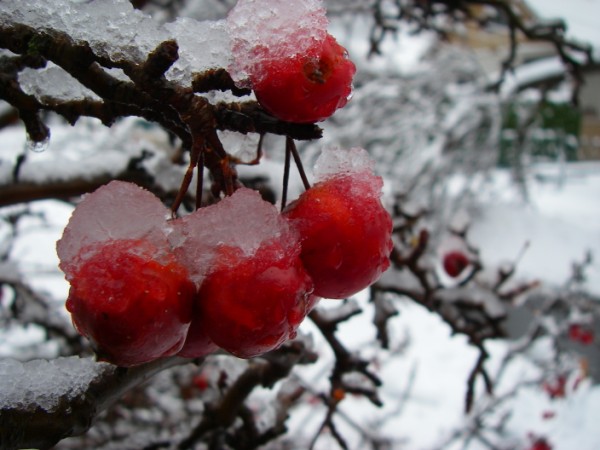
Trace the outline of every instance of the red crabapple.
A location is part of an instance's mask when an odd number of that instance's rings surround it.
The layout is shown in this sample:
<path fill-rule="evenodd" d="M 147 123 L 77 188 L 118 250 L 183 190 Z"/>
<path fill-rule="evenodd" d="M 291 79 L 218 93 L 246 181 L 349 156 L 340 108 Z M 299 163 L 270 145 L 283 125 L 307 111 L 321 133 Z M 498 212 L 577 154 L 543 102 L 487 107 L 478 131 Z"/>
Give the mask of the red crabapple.
<path fill-rule="evenodd" d="M 211 270 L 201 284 L 197 300 L 197 311 L 190 328 L 201 327 L 215 344 L 240 358 L 250 358 L 274 349 L 287 340 L 295 336 L 296 330 L 308 312 L 314 299 L 311 295 L 312 291 L 312 282 L 306 273 L 298 256 L 298 252 L 286 248 L 276 239 L 261 245 L 252 256 L 246 256 L 238 247 L 224 246 L 219 247 Z"/>
<path fill-rule="evenodd" d="M 540 438 L 534 438 L 534 440 L 528 450 L 552 450 L 553 448 L 551 444 L 544 438 L 542 437 L 538 437 Z"/>
<path fill-rule="evenodd" d="M 78 265 L 70 280 L 71 286 L 66 306 L 78 331 L 91 340 L 101 358 L 121 366 L 133 366 L 162 357 L 176 354 L 184 343 L 192 313 L 192 301 L 196 290 L 189 278 L 187 270 L 170 255 L 157 256 L 159 252 L 155 246 L 143 239 L 105 241 L 82 249 Z"/>
<path fill-rule="evenodd" d="M 356 70 L 354 64 L 350 61 L 344 48 L 338 44 L 333 36 L 327 35 L 324 41 L 319 43 L 322 47 L 311 53 L 264 60 L 256 73 L 251 74 L 250 80 L 259 103 L 272 114 L 282 120 L 299 123 L 310 123 L 324 120 L 333 114 L 335 110 L 346 105 L 352 91 L 352 79 Z"/>
<path fill-rule="evenodd" d="M 594 339 L 594 332 L 591 330 L 577 323 L 574 323 L 569 326 L 568 335 L 569 339 L 575 342 L 578 342 L 584 345 L 589 345 L 593 343 Z"/>
<path fill-rule="evenodd" d="M 443 261 L 443 265 L 444 269 L 449 276 L 454 278 L 459 276 L 470 263 L 468 257 L 463 253 L 459 251 L 452 251 L 444 255 Z"/>
<path fill-rule="evenodd" d="M 545 381 L 542 386 L 544 390 L 549 396 L 551 399 L 562 398 L 566 396 L 567 387 L 567 383 L 568 379 L 566 374 L 560 374 L 552 381 Z"/>
<path fill-rule="evenodd" d="M 314 293 L 320 297 L 340 299 L 345 298 L 369 286 L 389 267 L 389 256 L 393 245 L 391 240 L 392 224 L 391 217 L 381 203 L 378 192 L 374 192 L 372 181 L 366 173 L 350 174 L 346 173 L 329 178 L 317 183 L 286 208 L 283 214 L 299 232 L 302 244 L 301 258 L 307 271 L 313 280 L 315 287 Z"/>

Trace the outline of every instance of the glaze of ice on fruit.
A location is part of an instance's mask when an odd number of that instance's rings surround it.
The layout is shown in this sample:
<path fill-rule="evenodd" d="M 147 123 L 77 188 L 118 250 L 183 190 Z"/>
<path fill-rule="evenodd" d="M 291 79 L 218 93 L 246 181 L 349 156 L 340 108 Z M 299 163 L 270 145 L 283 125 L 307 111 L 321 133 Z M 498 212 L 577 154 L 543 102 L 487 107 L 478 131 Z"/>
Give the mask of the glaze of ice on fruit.
<path fill-rule="evenodd" d="M 232 52 L 235 62 L 230 66 L 229 70 L 236 82 L 243 83 L 248 77 L 249 73 L 257 75 L 255 71 L 262 61 L 273 59 L 288 58 L 298 55 L 305 55 L 319 47 L 314 43 L 324 41 L 327 33 L 328 20 L 325 9 L 321 0 L 300 0 L 296 1 L 282 0 L 240 0 L 228 15 L 227 21 L 232 42 Z"/>
<path fill-rule="evenodd" d="M 374 169 L 374 162 L 365 149 L 358 147 L 347 149 L 348 150 L 335 147 L 323 149 L 320 156 L 315 163 L 314 171 L 315 181 L 322 181 L 328 178 L 342 174 L 366 172 L 372 173 Z"/>
<path fill-rule="evenodd" d="M 159 249 L 166 249 L 168 245 L 166 234 L 167 219 L 169 212 L 157 197 L 148 191 L 133 184 L 119 181 L 113 181 L 90 194 L 86 195 L 74 211 L 64 232 L 62 237 L 57 243 L 57 253 L 61 262 L 60 266 L 69 279 L 81 260 L 87 253 L 81 251 L 96 244 L 110 240 L 129 239 L 145 239 Z"/>
<path fill-rule="evenodd" d="M 296 251 L 299 245 L 297 236 L 286 221 L 281 218 L 275 206 L 263 200 L 258 192 L 245 188 L 240 188 L 232 195 L 223 199 L 219 203 L 206 207 L 173 222 L 169 240 L 177 256 L 190 271 L 192 280 L 199 284 L 210 269 L 211 263 L 219 248 L 225 245 L 240 249 L 244 257 L 250 257 L 266 242 L 275 239 L 283 243 L 283 252 Z"/>

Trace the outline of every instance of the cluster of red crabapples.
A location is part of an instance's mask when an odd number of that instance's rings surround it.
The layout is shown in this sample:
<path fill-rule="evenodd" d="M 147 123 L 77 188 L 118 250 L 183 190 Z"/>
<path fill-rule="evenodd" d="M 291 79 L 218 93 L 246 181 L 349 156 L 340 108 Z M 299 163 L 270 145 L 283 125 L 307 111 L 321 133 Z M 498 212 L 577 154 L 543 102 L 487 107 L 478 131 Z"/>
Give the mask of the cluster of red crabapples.
<path fill-rule="evenodd" d="M 392 224 L 390 216 L 381 204 L 381 180 L 371 173 L 344 172 L 331 176 L 317 183 L 279 213 L 275 207 L 263 200 L 257 192 L 242 187 L 216 204 L 202 208 L 179 219 L 167 220 L 168 211 L 154 195 L 132 184 L 114 181 L 85 197 L 75 210 L 57 247 L 61 267 L 71 285 L 66 306 L 78 331 L 89 339 L 100 357 L 121 366 L 132 366 L 167 356 L 201 357 L 220 348 L 242 358 L 250 358 L 274 349 L 295 335 L 299 325 L 321 297 L 338 299 L 350 296 L 374 282 L 389 265 Z"/>

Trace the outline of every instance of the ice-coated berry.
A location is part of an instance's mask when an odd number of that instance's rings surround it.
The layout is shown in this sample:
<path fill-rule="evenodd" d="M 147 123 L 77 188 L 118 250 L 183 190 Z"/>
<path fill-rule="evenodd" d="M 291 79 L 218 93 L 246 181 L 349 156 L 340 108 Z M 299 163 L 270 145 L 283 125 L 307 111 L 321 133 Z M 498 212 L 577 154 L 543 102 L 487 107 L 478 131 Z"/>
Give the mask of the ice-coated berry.
<path fill-rule="evenodd" d="M 460 251 L 451 251 L 444 255 L 443 262 L 443 266 L 445 271 L 449 276 L 454 278 L 459 276 L 470 263 L 469 258 L 465 254 Z"/>
<path fill-rule="evenodd" d="M 283 214 L 299 232 L 302 246 L 301 259 L 315 286 L 314 292 L 317 296 L 336 299 L 345 298 L 369 286 L 389 267 L 389 256 L 393 245 L 391 240 L 392 224 L 391 218 L 380 201 L 380 191 L 374 188 L 373 179 L 378 178 L 365 172 L 340 174 L 317 183 L 286 208 Z"/>
<path fill-rule="evenodd" d="M 78 331 L 91 340 L 100 358 L 121 366 L 133 366 L 159 358 L 176 354 L 183 346 L 192 316 L 192 301 L 197 289 L 189 279 L 188 271 L 169 255 L 157 256 L 157 249 L 145 240 L 111 240 L 94 244 L 81 250 L 84 256 L 79 259 L 78 266 L 70 278 L 71 286 L 66 306 Z"/>
<path fill-rule="evenodd" d="M 263 244 L 252 256 L 245 255 L 239 248 L 227 246 L 220 247 L 213 266 L 202 283 L 197 300 L 197 311 L 191 327 L 201 327 L 215 344 L 240 358 L 250 358 L 274 349 L 287 340 L 294 337 L 297 329 L 315 300 L 312 296 L 312 282 L 306 273 L 296 252 L 282 246 L 278 240 Z"/>
<path fill-rule="evenodd" d="M 260 104 L 273 115 L 285 121 L 300 123 L 308 123 L 321 121 L 329 117 L 339 108 L 345 106 L 352 92 L 352 80 L 356 70 L 355 66 L 349 59 L 346 51 L 330 34 L 318 45 L 322 46 L 311 54 L 303 54 L 275 59 L 268 59 L 263 62 L 257 74 L 251 74 L 250 79 L 253 89 Z"/>

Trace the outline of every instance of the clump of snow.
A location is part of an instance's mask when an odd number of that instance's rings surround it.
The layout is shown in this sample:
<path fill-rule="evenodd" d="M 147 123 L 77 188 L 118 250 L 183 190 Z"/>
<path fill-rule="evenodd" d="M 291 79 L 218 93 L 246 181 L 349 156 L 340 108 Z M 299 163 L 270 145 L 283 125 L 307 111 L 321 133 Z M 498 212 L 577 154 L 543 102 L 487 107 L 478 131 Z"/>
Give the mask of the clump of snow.
<path fill-rule="evenodd" d="M 211 263 L 219 247 L 226 246 L 239 248 L 245 257 L 251 257 L 261 246 L 269 241 L 276 239 L 284 245 L 284 251 L 294 251 L 299 245 L 297 236 L 281 216 L 275 206 L 263 200 L 258 192 L 245 188 L 240 188 L 232 195 L 223 199 L 219 203 L 200 209 L 195 212 L 173 222 L 169 240 L 177 256 L 190 271 L 192 280 L 198 284 L 202 281 L 210 269 Z"/>
<path fill-rule="evenodd" d="M 180 59 L 170 68 L 166 75 L 168 79 L 187 85 L 191 83 L 193 73 L 213 68 L 226 68 L 231 64 L 230 49 L 230 40 L 226 22 L 222 20 L 218 21 L 198 21 L 188 18 L 179 18 L 174 22 L 165 24 L 165 28 L 178 42 Z"/>
<path fill-rule="evenodd" d="M 371 158 L 366 150 L 361 148 L 356 147 L 348 150 L 339 148 L 325 148 L 315 163 L 314 173 L 316 181 L 321 181 L 336 175 L 364 172 L 372 172 L 374 168 L 374 162 Z"/>
<path fill-rule="evenodd" d="M 40 100 L 44 101 L 45 97 L 49 96 L 57 100 L 90 99 L 99 100 L 99 97 L 82 85 L 68 73 L 61 68 L 49 62 L 46 68 L 38 70 L 26 68 L 19 73 L 19 82 L 25 93 L 36 96 Z"/>
<path fill-rule="evenodd" d="M 166 248 L 166 221 L 169 212 L 159 199 L 151 193 L 133 184 L 119 181 L 112 181 L 84 198 L 74 211 L 64 232 L 62 237 L 57 243 L 57 252 L 61 262 L 61 268 L 68 274 L 75 269 L 82 249 L 101 242 L 122 239 L 144 239 L 160 248 Z"/>
<path fill-rule="evenodd" d="M 64 32 L 79 42 L 88 42 L 95 53 L 112 59 L 116 61 L 133 58 L 136 62 L 142 62 L 150 52 L 161 42 L 169 38 L 168 34 L 149 16 L 134 8 L 129 0 L 101 0 L 82 3 L 78 3 L 68 0 L 50 0 L 42 2 L 35 0 L 22 0 L 18 2 L 0 2 L 0 20 L 4 23 L 19 23 L 39 29 L 54 30 Z"/>
<path fill-rule="evenodd" d="M 374 168 L 375 164 L 365 149 L 359 148 L 343 149 L 334 147 L 332 148 L 325 148 L 316 160 L 313 173 L 316 182 L 320 182 L 337 177 L 351 176 L 353 181 L 351 188 L 358 198 L 362 198 L 366 195 L 378 198 L 382 195 L 383 182 L 382 178 L 374 174 Z"/>
<path fill-rule="evenodd" d="M 59 402 L 69 402 L 83 395 L 94 380 L 101 375 L 103 369 L 113 367 L 108 364 L 94 362 L 92 358 L 82 359 L 75 357 L 69 357 L 50 360 L 34 360 L 23 363 L 14 359 L 5 359 L 0 361 L 0 410 L 14 409 L 22 409 L 29 407 L 39 407 L 50 412 L 59 406 Z"/>
<path fill-rule="evenodd" d="M 248 163 L 256 159 L 257 155 L 257 150 L 260 139 L 260 135 L 256 133 L 251 133 L 240 136 L 240 133 L 227 130 L 217 132 L 220 140 L 230 156 L 243 162 Z"/>
<path fill-rule="evenodd" d="M 256 72 L 262 63 L 269 60 L 293 57 L 297 55 L 309 54 L 319 47 L 316 43 L 323 42 L 327 34 L 328 22 L 325 9 L 321 0 L 304 0 L 291 2 L 287 0 L 240 0 L 230 12 L 227 18 L 227 22 L 232 42 L 232 52 L 235 63 L 230 66 L 229 70 L 235 81 L 243 83 L 251 73 L 256 76 Z"/>
<path fill-rule="evenodd" d="M 182 18 L 163 26 L 148 15 L 133 7 L 129 0 L 98 0 L 87 2 L 75 2 L 71 0 L 50 0 L 42 2 L 35 0 L 22 0 L 18 2 L 0 2 L 0 24 L 21 24 L 37 29 L 64 32 L 77 43 L 87 42 L 96 55 L 108 58 L 117 63 L 124 60 L 140 63 L 144 62 L 149 54 L 162 42 L 172 39 L 176 39 L 180 48 L 179 59 L 168 73 L 168 78 L 177 82 L 189 84 L 192 73 L 199 72 L 212 68 L 229 66 L 230 60 L 230 44 L 225 21 L 198 21 L 188 18 Z M 39 86 L 34 88 L 35 82 L 30 82 L 32 75 L 24 75 L 30 90 L 39 96 L 58 94 L 58 98 L 90 97 L 91 93 L 75 82 L 64 82 L 59 75 L 65 73 L 50 69 Z M 67 95 L 72 87 L 75 94 Z"/>

